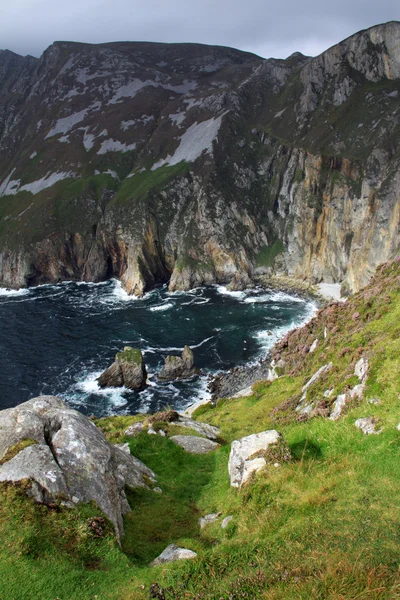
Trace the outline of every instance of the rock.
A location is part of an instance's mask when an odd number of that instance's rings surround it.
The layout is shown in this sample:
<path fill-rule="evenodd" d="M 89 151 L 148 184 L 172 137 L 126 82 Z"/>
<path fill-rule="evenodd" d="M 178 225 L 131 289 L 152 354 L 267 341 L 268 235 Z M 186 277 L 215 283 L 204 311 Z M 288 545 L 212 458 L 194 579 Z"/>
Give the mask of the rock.
<path fill-rule="evenodd" d="M 142 354 L 140 350 L 129 347 L 125 347 L 123 352 L 116 353 L 115 361 L 107 370 L 103 372 L 97 380 L 98 384 L 101 388 L 108 387 L 120 387 L 124 386 L 129 389 L 139 391 L 145 387 L 147 378 L 147 373 Z"/>
<path fill-rule="evenodd" d="M 219 444 L 208 439 L 192 436 L 177 435 L 169 438 L 185 450 L 190 453 L 197 454 L 204 454 L 210 452 L 219 448 Z"/>
<path fill-rule="evenodd" d="M 330 398 L 334 391 L 334 388 L 324 391 L 323 396 L 325 398 Z"/>
<path fill-rule="evenodd" d="M 370 398 L 366 401 L 370 404 L 377 405 L 381 404 L 381 400 L 378 398 Z"/>
<path fill-rule="evenodd" d="M 202 529 L 207 525 L 210 523 L 214 522 L 221 516 L 221 512 L 217 512 L 219 513 L 212 513 L 205 516 L 199 519 L 199 524 L 201 529 Z"/>
<path fill-rule="evenodd" d="M 138 435 L 143 431 L 144 427 L 143 423 L 141 421 L 130 426 L 124 433 L 125 437 L 126 436 L 134 437 Z"/>
<path fill-rule="evenodd" d="M 363 357 L 356 363 L 354 370 L 354 374 L 359 378 L 360 382 L 365 382 L 367 378 L 369 366 L 368 359 Z"/>
<path fill-rule="evenodd" d="M 341 416 L 346 405 L 353 400 L 361 398 L 364 392 L 368 375 L 368 359 L 362 357 L 355 365 L 354 373 L 359 379 L 361 383 L 355 386 L 350 390 L 338 396 L 332 404 L 332 408 L 330 416 L 330 420 L 337 420 Z"/>
<path fill-rule="evenodd" d="M 309 350 L 309 353 L 313 353 L 316 349 L 318 345 L 319 342 L 317 338 L 312 344 Z"/>
<path fill-rule="evenodd" d="M 225 530 L 233 518 L 231 515 L 224 518 L 221 524 L 221 528 Z"/>
<path fill-rule="evenodd" d="M 125 487 L 146 487 L 146 477 L 154 483 L 156 475 L 140 461 L 120 448 L 111 445 L 92 421 L 82 414 L 69 408 L 59 397 L 43 396 L 31 400 L 11 409 L 0 411 L 0 482 L 16 482 L 27 480 L 32 484 L 29 492 L 38 502 L 49 503 L 60 501 L 69 507 L 74 504 L 94 501 L 114 525 L 118 540 L 123 536 L 123 515 L 130 510 L 125 493 Z"/>
<path fill-rule="evenodd" d="M 121 444 L 114 444 L 114 447 L 118 448 L 123 451 L 127 453 L 128 454 L 130 454 L 130 447 L 128 442 Z"/>
<path fill-rule="evenodd" d="M 365 435 L 375 434 L 379 434 L 382 430 L 377 431 L 376 426 L 379 421 L 377 418 L 371 417 L 367 417 L 363 418 L 360 418 L 355 421 L 355 426 L 361 430 Z"/>
<path fill-rule="evenodd" d="M 174 544 L 170 544 L 157 558 L 153 560 L 150 566 L 157 566 L 166 563 L 173 562 L 177 560 L 189 559 L 193 559 L 197 557 L 197 553 L 187 549 L 178 547 Z"/>
<path fill-rule="evenodd" d="M 192 377 L 198 373 L 198 372 L 194 365 L 194 355 L 192 350 L 186 344 L 180 357 L 174 356 L 166 356 L 164 367 L 158 375 L 158 379 L 161 381 L 172 381 L 178 379 L 184 379 Z"/>
<path fill-rule="evenodd" d="M 182 415 L 178 415 L 178 419 L 171 422 L 171 425 L 175 425 L 193 430 L 202 435 L 210 439 L 215 441 L 218 437 L 220 432 L 218 428 L 209 424 L 195 421 Z"/>
<path fill-rule="evenodd" d="M 154 486 L 153 491 L 160 494 L 161 492 L 162 494 L 162 489 L 159 487 L 155 487 Z"/>
<path fill-rule="evenodd" d="M 302 390 L 304 392 L 312 385 L 324 374 L 331 370 L 333 366 L 333 363 L 328 363 L 330 364 L 323 365 L 307 382 L 303 387 Z"/>
<path fill-rule="evenodd" d="M 249 478 L 252 473 L 258 471 L 267 464 L 265 458 L 261 457 L 251 458 L 257 453 L 262 450 L 266 450 L 272 446 L 277 444 L 283 439 L 281 434 L 274 430 L 269 430 L 257 434 L 253 434 L 232 442 L 228 466 L 231 486 L 236 487 L 241 487 Z"/>

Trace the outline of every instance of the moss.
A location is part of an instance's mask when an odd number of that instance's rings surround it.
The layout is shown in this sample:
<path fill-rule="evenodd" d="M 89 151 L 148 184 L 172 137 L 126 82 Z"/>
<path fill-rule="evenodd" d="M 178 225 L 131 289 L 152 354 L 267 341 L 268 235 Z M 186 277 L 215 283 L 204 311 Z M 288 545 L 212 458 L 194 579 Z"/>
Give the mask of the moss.
<path fill-rule="evenodd" d="M 129 347 L 125 347 L 123 351 L 116 354 L 116 359 L 121 362 L 125 362 L 140 365 L 143 363 L 143 357 L 140 349 L 136 349 Z"/>
<path fill-rule="evenodd" d="M 9 461 L 16 456 L 24 449 L 30 446 L 37 444 L 37 440 L 26 438 L 15 444 L 9 447 L 5 454 L 0 460 L 0 465 L 1 465 Z"/>
<path fill-rule="evenodd" d="M 275 260 L 278 255 L 284 252 L 285 248 L 283 242 L 280 240 L 276 240 L 272 246 L 264 246 L 257 254 L 255 259 L 257 266 L 273 266 Z"/>

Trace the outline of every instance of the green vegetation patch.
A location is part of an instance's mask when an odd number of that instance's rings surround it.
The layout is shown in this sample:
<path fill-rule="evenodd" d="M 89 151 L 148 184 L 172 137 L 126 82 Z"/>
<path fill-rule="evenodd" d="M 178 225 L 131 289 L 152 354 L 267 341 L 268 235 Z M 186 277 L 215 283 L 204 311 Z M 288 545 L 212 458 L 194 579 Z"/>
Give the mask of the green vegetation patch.
<path fill-rule="evenodd" d="M 283 242 L 280 240 L 276 240 L 272 246 L 265 246 L 257 253 L 256 258 L 256 266 L 273 266 L 276 257 L 280 254 L 284 252 L 285 248 Z"/>
<path fill-rule="evenodd" d="M 0 458 L 0 465 L 4 464 L 4 463 L 9 461 L 16 456 L 24 449 L 30 446 L 37 444 L 36 440 L 27 438 L 27 439 L 22 440 L 16 444 L 10 446 L 2 458 Z"/>
<path fill-rule="evenodd" d="M 141 365 L 143 361 L 143 357 L 140 349 L 137 349 L 129 347 L 125 347 L 122 352 L 117 353 L 116 358 L 121 362 L 126 362 L 134 364 Z"/>

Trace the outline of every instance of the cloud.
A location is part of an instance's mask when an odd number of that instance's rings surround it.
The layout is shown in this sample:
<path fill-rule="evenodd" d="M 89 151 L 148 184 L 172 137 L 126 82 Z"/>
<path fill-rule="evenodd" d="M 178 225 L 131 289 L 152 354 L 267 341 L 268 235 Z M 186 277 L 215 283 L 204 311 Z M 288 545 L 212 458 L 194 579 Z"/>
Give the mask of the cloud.
<path fill-rule="evenodd" d="M 66 40 L 96 43 L 111 41 L 137 41 L 194 42 L 231 46 L 256 53 L 263 56 L 285 57 L 297 50 L 307 54 L 314 55 L 361 29 L 390 20 L 400 20 L 400 3 L 396 0 L 382 0 L 378 3 L 371 3 L 364 0 L 338 0 L 329 3 L 315 0 L 246 0 L 140 0 L 71 0 L 62 3 L 51 0 L 14 0 L 3 5 L 0 26 L 0 45 L 21 54 L 31 54 L 38 56 L 55 40 Z"/>

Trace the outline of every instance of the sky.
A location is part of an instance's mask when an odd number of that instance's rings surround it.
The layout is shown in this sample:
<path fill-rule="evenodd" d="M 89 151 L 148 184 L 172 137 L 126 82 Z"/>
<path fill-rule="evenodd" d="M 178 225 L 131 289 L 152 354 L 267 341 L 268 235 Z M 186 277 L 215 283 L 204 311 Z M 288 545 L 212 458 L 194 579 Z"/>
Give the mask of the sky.
<path fill-rule="evenodd" d="M 286 58 L 295 51 L 314 56 L 340 41 L 362 29 L 391 20 L 400 20 L 400 0 L 300 0 L 0 0 L 0 48 L 10 50 L 23 55 L 30 54 L 38 57 L 54 41 L 76 41 L 94 43 L 123 41 L 193 42 L 229 46 L 252 52 L 264 57 Z"/>

